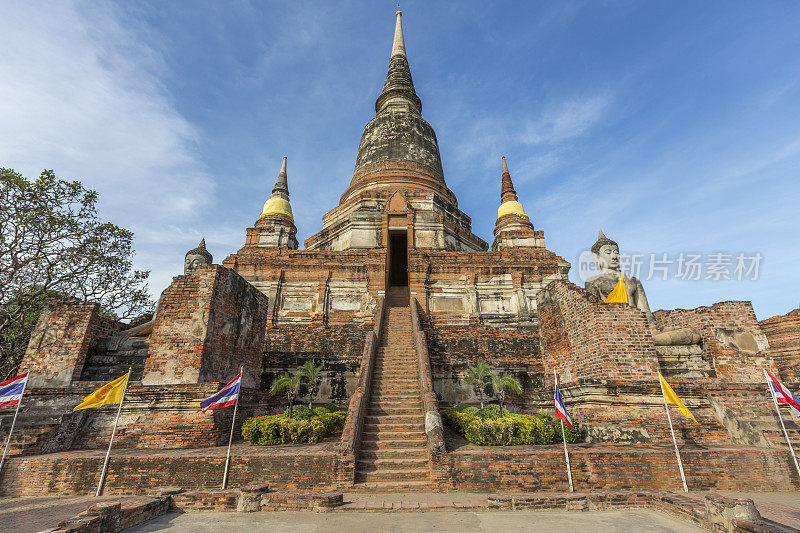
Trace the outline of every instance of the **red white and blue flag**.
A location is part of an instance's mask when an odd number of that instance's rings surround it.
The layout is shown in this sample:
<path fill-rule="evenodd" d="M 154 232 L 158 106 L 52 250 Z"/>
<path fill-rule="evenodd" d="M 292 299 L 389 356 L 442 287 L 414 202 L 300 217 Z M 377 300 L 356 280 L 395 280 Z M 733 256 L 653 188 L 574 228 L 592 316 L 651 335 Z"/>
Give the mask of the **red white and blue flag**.
<path fill-rule="evenodd" d="M 211 396 L 201 402 L 201 410 L 204 412 L 211 409 L 217 409 L 237 404 L 241 382 L 242 374 L 241 372 L 231 380 L 223 389 Z"/>
<path fill-rule="evenodd" d="M 573 428 L 571 419 L 568 414 L 562 397 L 558 385 L 557 378 L 556 377 L 555 386 L 554 399 L 555 411 L 555 415 L 559 418 L 571 429 Z"/>
<path fill-rule="evenodd" d="M 0 407 L 13 406 L 19 405 L 21 399 L 23 394 L 28 376 L 28 372 L 25 373 L 2 382 L 0 382 Z"/>
<path fill-rule="evenodd" d="M 800 401 L 782 382 L 765 370 L 765 374 L 766 374 L 775 399 L 778 404 L 783 404 L 788 405 L 795 415 L 800 416 Z"/>

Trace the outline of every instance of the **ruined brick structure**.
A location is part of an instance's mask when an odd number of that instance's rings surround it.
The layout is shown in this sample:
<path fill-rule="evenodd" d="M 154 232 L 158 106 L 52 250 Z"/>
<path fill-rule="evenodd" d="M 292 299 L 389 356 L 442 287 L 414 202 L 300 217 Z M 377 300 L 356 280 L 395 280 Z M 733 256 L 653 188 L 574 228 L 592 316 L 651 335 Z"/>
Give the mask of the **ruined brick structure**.
<path fill-rule="evenodd" d="M 358 147 L 352 180 L 334 208 L 323 216 L 322 229 L 298 248 L 286 158 L 261 215 L 246 232 L 244 246 L 221 262 L 175 278 L 163 294 L 150 333 L 115 343 L 107 339 L 127 326 L 100 318 L 96 305 L 76 305 L 44 311 L 22 364 L 32 372 L 28 414 L 20 415 L 28 440 L 17 446 L 17 453 L 65 452 L 59 455 L 11 461 L 0 483 L 8 493 L 79 492 L 94 480 L 97 455 L 75 457 L 65 450 L 100 447 L 107 439 L 114 413 L 105 409 L 73 416 L 68 410 L 103 380 L 133 368 L 133 378 L 118 437 L 121 446 L 148 448 L 212 447 L 220 443 L 230 422 L 230 412 L 199 413 L 198 403 L 243 366 L 245 393 L 239 411 L 244 417 L 278 411 L 278 400 L 267 392 L 275 377 L 312 359 L 325 364 L 317 399 L 350 409 L 341 440 L 310 446 L 241 449 L 231 475 L 238 484 L 264 479 L 280 488 L 371 490 L 565 490 L 559 447 L 484 449 L 464 443 L 442 426 L 438 407 L 477 400 L 476 389 L 461 382 L 466 365 L 484 359 L 519 378 L 524 395 L 512 399 L 512 410 L 552 412 L 553 372 L 557 371 L 571 416 L 582 423 L 586 443 L 576 446 L 572 465 L 579 490 L 598 488 L 674 489 L 678 481 L 658 378 L 661 371 L 701 424 L 677 415 L 674 420 L 690 483 L 694 488 L 787 489 L 799 487 L 763 378 L 764 368 L 795 384 L 800 383 L 799 312 L 758 322 L 749 302 L 723 302 L 702 308 L 655 311 L 653 317 L 659 329 L 691 328 L 702 340 L 679 346 L 658 344 L 645 312 L 625 304 L 608 304 L 567 280 L 570 264 L 545 246 L 544 232 L 537 229 L 519 201 L 504 157 L 499 177 L 500 197 L 492 247 L 472 233 L 471 218 L 459 209 L 455 194 L 447 187 L 434 128 L 422 118 L 422 103 L 414 88 L 398 13 L 386 80 Z M 219 469 L 224 456 L 212 449 L 207 453 L 183 450 L 131 455 L 112 464 L 108 485 L 120 493 L 169 482 L 177 475 L 183 487 L 208 488 L 202 472 Z M 787 410 L 785 422 L 794 440 L 800 442 L 800 424 Z"/>

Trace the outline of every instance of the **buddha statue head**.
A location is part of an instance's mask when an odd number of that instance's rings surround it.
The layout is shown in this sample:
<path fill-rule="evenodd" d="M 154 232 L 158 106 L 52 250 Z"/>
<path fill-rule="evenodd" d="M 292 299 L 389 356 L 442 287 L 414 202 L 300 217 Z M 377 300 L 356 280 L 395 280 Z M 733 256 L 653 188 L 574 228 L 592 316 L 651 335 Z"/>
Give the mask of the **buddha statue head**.
<path fill-rule="evenodd" d="M 606 237 L 600 229 L 598 239 L 591 248 L 591 251 L 596 264 L 601 272 L 615 271 L 619 271 L 620 265 L 620 256 L 618 243 Z"/>
<path fill-rule="evenodd" d="M 213 261 L 213 256 L 206 250 L 204 237 L 196 248 L 188 251 L 185 256 L 184 269 L 184 275 L 189 275 L 195 273 L 201 265 L 210 265 Z"/>

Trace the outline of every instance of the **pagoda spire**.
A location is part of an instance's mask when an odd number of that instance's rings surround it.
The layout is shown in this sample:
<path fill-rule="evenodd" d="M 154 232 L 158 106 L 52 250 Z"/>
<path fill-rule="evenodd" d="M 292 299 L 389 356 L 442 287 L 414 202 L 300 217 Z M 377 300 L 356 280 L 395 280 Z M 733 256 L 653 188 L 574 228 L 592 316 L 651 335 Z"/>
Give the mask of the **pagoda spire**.
<path fill-rule="evenodd" d="M 281 169 L 278 176 L 270 197 L 279 197 L 288 200 L 289 198 L 289 194 L 287 176 L 287 157 L 284 156 Z"/>
<path fill-rule="evenodd" d="M 506 161 L 505 156 L 502 156 L 502 167 L 501 204 L 498 210 L 498 220 L 505 215 L 514 215 L 527 221 L 529 218 L 525 213 L 523 206 L 518 200 Z"/>
<path fill-rule="evenodd" d="M 502 175 L 501 198 L 501 203 L 518 200 L 506 161 L 505 156 L 502 156 Z"/>
<path fill-rule="evenodd" d="M 391 106 L 411 107 L 412 111 L 421 114 L 422 104 L 414 89 L 413 82 L 406 54 L 401 18 L 402 14 L 398 9 L 396 13 L 395 31 L 388 70 L 383 89 L 375 104 L 376 114 Z"/>
<path fill-rule="evenodd" d="M 264 205 L 261 217 L 270 216 L 279 216 L 287 219 L 293 223 L 293 216 L 291 207 L 289 201 L 289 193 L 287 177 L 287 157 L 284 156 L 281 168 L 271 193 L 268 199 Z"/>

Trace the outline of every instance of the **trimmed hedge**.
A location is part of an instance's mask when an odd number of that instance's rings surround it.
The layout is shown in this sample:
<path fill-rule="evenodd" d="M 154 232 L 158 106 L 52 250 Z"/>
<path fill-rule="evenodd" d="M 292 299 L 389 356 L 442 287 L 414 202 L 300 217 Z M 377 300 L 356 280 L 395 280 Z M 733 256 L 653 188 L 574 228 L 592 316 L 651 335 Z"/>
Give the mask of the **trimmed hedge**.
<path fill-rule="evenodd" d="M 506 410 L 501 414 L 499 405 L 490 405 L 482 409 L 458 404 L 454 409 L 443 409 L 441 414 L 453 430 L 475 444 L 486 446 L 539 445 L 562 442 L 563 436 L 561 432 L 560 421 L 546 414 L 531 415 L 510 413 Z M 564 427 L 568 444 L 580 441 L 579 423 L 573 422 L 573 429 Z"/>
<path fill-rule="evenodd" d="M 333 434 L 341 431 L 347 415 L 346 411 L 332 411 L 323 405 L 312 410 L 303 405 L 294 405 L 291 412 L 293 418 L 288 418 L 288 410 L 282 414 L 270 415 L 249 419 L 244 422 L 242 428 L 242 434 L 245 440 L 252 445 L 271 445 L 291 443 L 317 443 L 327 435 Z"/>

